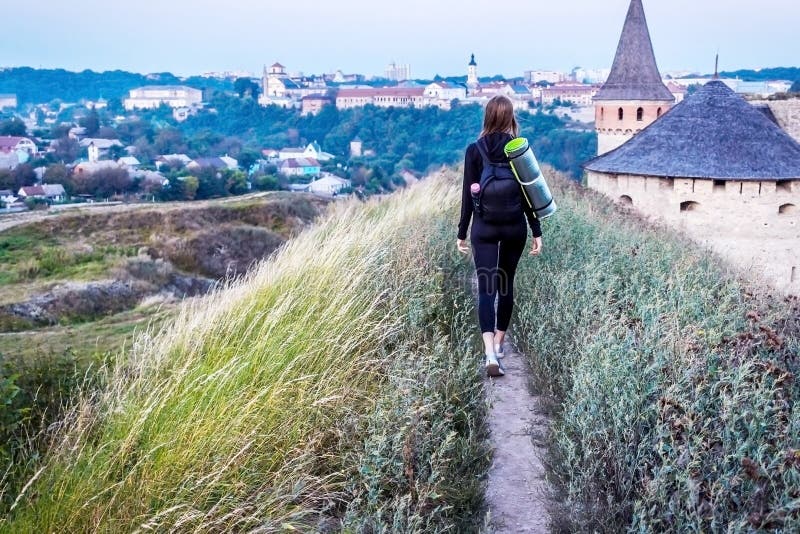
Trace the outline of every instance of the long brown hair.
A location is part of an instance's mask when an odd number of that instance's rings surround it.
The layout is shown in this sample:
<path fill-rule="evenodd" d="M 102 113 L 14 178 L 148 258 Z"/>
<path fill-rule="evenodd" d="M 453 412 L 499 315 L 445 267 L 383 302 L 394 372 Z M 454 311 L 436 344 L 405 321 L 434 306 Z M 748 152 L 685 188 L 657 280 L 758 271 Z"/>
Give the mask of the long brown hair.
<path fill-rule="evenodd" d="M 508 97 L 501 95 L 497 95 L 490 100 L 485 107 L 485 111 L 483 129 L 480 135 L 480 138 L 492 133 L 501 132 L 510 134 L 514 137 L 518 137 L 519 133 L 519 126 L 515 116 L 512 102 Z"/>

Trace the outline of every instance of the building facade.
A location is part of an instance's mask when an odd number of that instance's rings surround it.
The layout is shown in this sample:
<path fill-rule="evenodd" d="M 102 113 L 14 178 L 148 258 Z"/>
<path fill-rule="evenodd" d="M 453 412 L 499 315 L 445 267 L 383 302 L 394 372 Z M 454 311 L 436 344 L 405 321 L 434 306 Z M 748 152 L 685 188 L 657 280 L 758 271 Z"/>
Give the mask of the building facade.
<path fill-rule="evenodd" d="M 604 154 L 620 146 L 658 119 L 671 108 L 675 100 L 674 96 L 664 84 L 658 69 L 643 7 L 642 0 L 631 0 L 610 74 L 606 82 L 594 97 L 596 130 L 598 135 L 598 155 Z"/>
<path fill-rule="evenodd" d="M 347 109 L 373 105 L 379 107 L 401 107 L 406 108 L 415 107 L 419 108 L 431 104 L 430 99 L 425 95 L 426 87 L 385 87 L 383 88 L 362 88 L 342 89 L 337 93 L 336 104 L 337 109 Z"/>
<path fill-rule="evenodd" d="M 410 65 L 406 64 L 401 64 L 399 65 L 392 61 L 387 67 L 385 71 L 385 77 L 390 80 L 397 81 L 402 81 L 411 79 L 411 70 Z"/>
<path fill-rule="evenodd" d="M 190 107 L 202 105 L 202 91 L 186 86 L 168 86 L 147 86 L 131 90 L 128 98 L 124 100 L 124 106 L 127 111 L 131 111 L 137 109 L 153 109 L 165 104 L 173 108 Z"/>
<path fill-rule="evenodd" d="M 592 106 L 594 97 L 598 91 L 598 86 L 579 83 L 561 83 L 546 87 L 541 89 L 541 102 L 545 105 L 550 105 L 557 101 L 574 104 L 580 106 Z"/>
<path fill-rule="evenodd" d="M 17 95 L 13 94 L 0 94 L 0 109 L 9 108 L 16 108 L 18 105 Z"/>

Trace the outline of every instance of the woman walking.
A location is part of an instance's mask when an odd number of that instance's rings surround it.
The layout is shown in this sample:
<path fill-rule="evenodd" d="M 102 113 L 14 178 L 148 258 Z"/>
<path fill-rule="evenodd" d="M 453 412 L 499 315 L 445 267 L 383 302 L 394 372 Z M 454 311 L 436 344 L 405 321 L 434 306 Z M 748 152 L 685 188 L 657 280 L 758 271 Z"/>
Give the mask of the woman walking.
<path fill-rule="evenodd" d="M 465 158 L 461 216 L 458 228 L 458 250 L 465 254 L 470 253 L 466 242 L 467 232 L 472 218 L 470 238 L 478 282 L 478 316 L 485 348 L 485 364 L 487 375 L 497 377 L 505 374 L 499 360 L 504 355 L 503 344 L 510 322 L 513 309 L 515 272 L 527 241 L 527 226 L 531 228 L 533 239 L 530 255 L 539 255 L 542 249 L 541 226 L 532 209 L 523 198 L 520 186 L 511 173 L 503 147 L 520 133 L 511 102 L 506 96 L 496 96 L 490 100 L 485 109 L 484 124 L 479 139 L 468 146 Z M 485 187 L 482 192 L 475 184 Z"/>

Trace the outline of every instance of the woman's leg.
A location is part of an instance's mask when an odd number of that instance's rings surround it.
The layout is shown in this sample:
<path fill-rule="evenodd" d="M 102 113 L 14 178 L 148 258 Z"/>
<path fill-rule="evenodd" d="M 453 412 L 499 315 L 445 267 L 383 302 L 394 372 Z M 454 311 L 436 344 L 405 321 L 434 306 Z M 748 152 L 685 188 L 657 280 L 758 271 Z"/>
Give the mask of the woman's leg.
<path fill-rule="evenodd" d="M 493 239 L 489 232 L 490 228 L 486 228 L 481 222 L 473 223 L 472 240 L 472 249 L 476 272 L 478 291 L 478 318 L 486 349 L 486 354 L 494 354 L 494 333 L 496 324 L 495 303 L 497 295 L 498 278 L 497 274 L 499 247 L 499 243 Z"/>
<path fill-rule="evenodd" d="M 497 322 L 496 327 L 495 344 L 502 344 L 512 316 L 514 301 L 514 282 L 516 270 L 524 249 L 527 238 L 527 234 L 522 238 L 502 240 L 499 247 L 498 272 L 498 287 Z"/>

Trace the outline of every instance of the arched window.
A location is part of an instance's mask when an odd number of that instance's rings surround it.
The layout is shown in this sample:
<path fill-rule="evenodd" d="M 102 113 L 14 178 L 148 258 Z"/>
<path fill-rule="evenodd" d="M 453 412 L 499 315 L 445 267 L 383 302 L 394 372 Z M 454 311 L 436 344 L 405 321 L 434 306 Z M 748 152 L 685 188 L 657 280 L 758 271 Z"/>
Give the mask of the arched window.
<path fill-rule="evenodd" d="M 798 213 L 798 207 L 793 204 L 788 203 L 780 206 L 778 212 L 781 215 L 789 215 Z"/>
<path fill-rule="evenodd" d="M 699 211 L 701 205 L 697 202 L 691 201 L 687 201 L 680 204 L 680 212 L 686 212 Z"/>
<path fill-rule="evenodd" d="M 637 121 L 643 121 L 644 111 L 641 107 L 637 109 Z"/>
<path fill-rule="evenodd" d="M 601 110 L 600 117 L 602 121 L 604 118 L 604 109 L 605 108 L 601 107 Z"/>
<path fill-rule="evenodd" d="M 624 117 L 624 113 L 623 108 L 620 107 L 618 110 L 618 120 L 622 121 Z"/>
<path fill-rule="evenodd" d="M 661 118 L 660 117 L 662 113 L 662 109 L 660 106 L 657 110 L 657 118 Z"/>
<path fill-rule="evenodd" d="M 633 201 L 631 197 L 627 195 L 621 195 L 619 199 L 619 203 L 623 205 L 632 205 Z"/>

